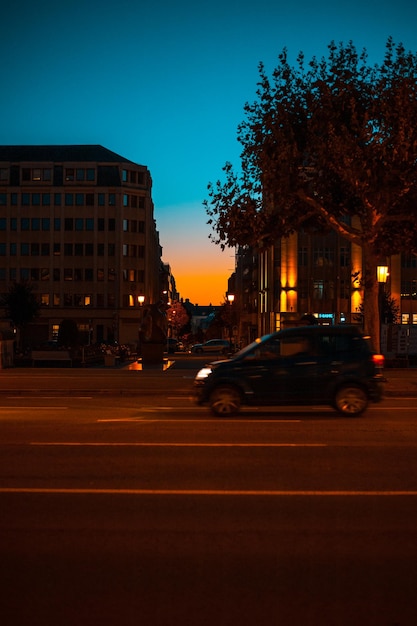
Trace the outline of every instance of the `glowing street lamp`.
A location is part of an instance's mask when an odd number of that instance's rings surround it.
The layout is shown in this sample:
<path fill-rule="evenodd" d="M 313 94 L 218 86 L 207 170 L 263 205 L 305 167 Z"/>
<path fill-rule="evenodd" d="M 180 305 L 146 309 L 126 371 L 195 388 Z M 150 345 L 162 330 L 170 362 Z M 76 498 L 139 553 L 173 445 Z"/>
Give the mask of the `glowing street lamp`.
<path fill-rule="evenodd" d="M 138 299 L 138 302 L 140 306 L 143 306 L 145 300 L 145 296 L 143 295 L 139 295 L 137 299 Z"/>
<path fill-rule="evenodd" d="M 378 265 L 377 268 L 377 279 L 378 283 L 382 284 L 387 282 L 387 279 L 389 275 L 389 270 L 388 266 L 384 265 Z"/>

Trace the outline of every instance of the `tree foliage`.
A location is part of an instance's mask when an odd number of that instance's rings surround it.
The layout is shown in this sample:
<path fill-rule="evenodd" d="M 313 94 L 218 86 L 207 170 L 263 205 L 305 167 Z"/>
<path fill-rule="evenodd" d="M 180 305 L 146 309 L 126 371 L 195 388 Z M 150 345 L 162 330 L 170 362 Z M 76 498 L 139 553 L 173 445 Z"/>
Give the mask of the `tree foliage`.
<path fill-rule="evenodd" d="M 168 324 L 174 332 L 174 336 L 179 337 L 182 335 L 190 321 L 190 316 L 185 308 L 182 303 L 177 301 L 172 303 L 170 307 L 167 310 L 167 316 Z"/>
<path fill-rule="evenodd" d="M 285 48 L 279 56 L 277 66 L 270 78 L 261 63 L 256 102 L 245 105 L 246 118 L 238 128 L 238 139 L 242 146 L 240 173 L 236 173 L 229 162 L 224 166 L 225 182 L 210 183 L 205 207 L 213 230 L 210 238 L 221 246 L 249 245 L 262 249 L 281 237 L 311 226 L 332 229 L 349 241 L 362 247 L 363 255 L 365 328 L 374 335 L 378 324 L 378 286 L 376 282 L 376 266 L 380 257 L 402 251 L 417 252 L 417 67 L 417 55 L 406 51 L 402 44 L 395 45 L 391 38 L 387 41 L 384 61 L 378 65 L 369 66 L 366 50 L 359 54 L 352 42 L 336 45 L 333 41 L 328 47 L 328 59 L 312 59 L 307 65 L 301 52 L 295 66 L 290 66 Z"/>
<path fill-rule="evenodd" d="M 10 288 L 8 293 L 5 298 L 4 303 L 6 317 L 11 320 L 15 327 L 21 329 L 34 320 L 39 315 L 40 305 L 35 295 L 33 294 L 32 287 L 29 283 L 24 281 L 19 283 L 14 283 Z"/>

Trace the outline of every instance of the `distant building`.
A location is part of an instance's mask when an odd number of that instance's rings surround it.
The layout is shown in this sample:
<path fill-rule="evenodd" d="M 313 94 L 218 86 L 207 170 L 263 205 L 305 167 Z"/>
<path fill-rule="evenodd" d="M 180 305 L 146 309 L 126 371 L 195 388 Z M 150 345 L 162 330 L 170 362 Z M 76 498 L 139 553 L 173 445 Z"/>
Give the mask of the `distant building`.
<path fill-rule="evenodd" d="M 139 165 L 99 145 L 53 145 L 49 146 L 0 146 L 0 294 L 5 295 L 14 282 L 29 281 L 42 306 L 41 315 L 31 326 L 25 339 L 31 345 L 56 338 L 61 321 L 70 318 L 75 320 L 85 343 L 116 340 L 120 343 L 137 343 L 140 310 L 139 296 L 144 296 L 145 303 L 157 302 L 161 297 L 161 248 L 154 218 L 151 175 L 146 166 Z"/>

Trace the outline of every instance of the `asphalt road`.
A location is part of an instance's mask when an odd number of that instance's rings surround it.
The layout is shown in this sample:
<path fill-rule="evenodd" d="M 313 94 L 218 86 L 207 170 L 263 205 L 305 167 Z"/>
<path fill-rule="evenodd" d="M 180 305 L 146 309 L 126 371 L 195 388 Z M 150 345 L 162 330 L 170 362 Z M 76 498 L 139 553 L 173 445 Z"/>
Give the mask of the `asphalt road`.
<path fill-rule="evenodd" d="M 3 394 L 0 400 L 0 610 L 2 626 L 145 625 L 277 625 L 391 626 L 414 624 L 417 613 L 417 477 L 416 466 L 417 430 L 414 399 L 388 399 L 358 419 L 341 418 L 329 409 L 251 410 L 232 420 L 212 419 L 207 411 L 190 403 L 186 378 L 179 376 L 177 382 L 160 394 L 127 395 Z"/>

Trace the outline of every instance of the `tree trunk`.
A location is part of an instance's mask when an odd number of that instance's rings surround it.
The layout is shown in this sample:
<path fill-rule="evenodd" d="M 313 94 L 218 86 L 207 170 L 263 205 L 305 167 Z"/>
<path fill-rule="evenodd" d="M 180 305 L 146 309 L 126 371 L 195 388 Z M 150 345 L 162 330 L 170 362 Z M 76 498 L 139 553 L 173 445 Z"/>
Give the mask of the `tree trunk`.
<path fill-rule="evenodd" d="M 380 322 L 379 299 L 379 284 L 377 280 L 377 267 L 379 263 L 378 257 L 365 245 L 363 248 L 363 277 L 364 299 L 363 303 L 364 321 L 364 330 L 365 334 L 370 336 L 374 349 L 380 353 Z"/>

